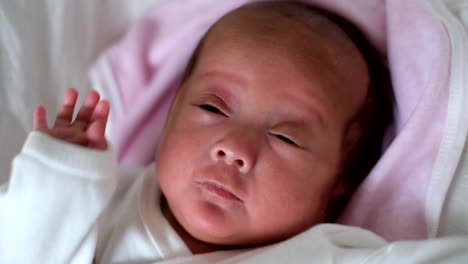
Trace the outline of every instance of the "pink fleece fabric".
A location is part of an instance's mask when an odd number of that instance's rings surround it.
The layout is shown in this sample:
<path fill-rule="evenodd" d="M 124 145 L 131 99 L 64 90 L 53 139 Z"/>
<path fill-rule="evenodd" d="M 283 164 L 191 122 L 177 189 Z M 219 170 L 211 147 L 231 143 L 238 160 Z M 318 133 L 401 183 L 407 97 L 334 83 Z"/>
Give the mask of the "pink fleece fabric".
<path fill-rule="evenodd" d="M 378 0 L 374 1 L 364 0 L 347 1 L 333 0 L 307 0 L 310 2 L 335 12 L 352 21 L 362 30 L 387 60 L 390 67 L 396 100 L 395 110 L 396 120 L 392 130 L 388 134 L 388 147 L 379 162 L 356 193 L 340 219 L 339 223 L 363 227 L 375 232 L 388 240 L 427 238 L 425 203 L 428 184 L 440 142 L 447 108 L 450 49 L 449 39 L 442 24 L 432 15 L 430 7 L 425 0 Z M 144 165 L 154 161 L 154 154 L 170 103 L 177 89 L 182 72 L 197 43 L 208 28 L 227 12 L 250 1 L 246 0 L 227 1 L 207 0 L 179 0 L 175 1 L 164 1 L 151 10 L 117 43 L 104 53 L 104 57 L 110 65 L 123 111 L 111 120 L 114 131 L 109 139 L 116 151 L 120 162 L 129 165 Z"/>

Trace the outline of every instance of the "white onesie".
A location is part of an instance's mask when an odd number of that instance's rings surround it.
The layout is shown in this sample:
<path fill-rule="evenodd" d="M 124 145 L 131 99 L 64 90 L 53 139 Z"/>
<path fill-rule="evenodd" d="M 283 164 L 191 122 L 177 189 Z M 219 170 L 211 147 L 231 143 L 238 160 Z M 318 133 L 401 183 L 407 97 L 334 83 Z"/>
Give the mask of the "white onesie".
<path fill-rule="evenodd" d="M 162 215 L 159 205 L 160 193 L 152 165 L 145 169 L 128 169 L 118 168 L 112 151 L 96 151 L 64 143 L 39 132 L 33 132 L 27 140 L 20 155 L 15 158 L 11 178 L 8 186 L 3 186 L 0 195 L 0 263 L 91 263 L 96 256 L 97 263 L 136 262 L 191 255 L 189 250 L 181 239 Z"/>
<path fill-rule="evenodd" d="M 193 255 L 164 217 L 160 209 L 160 192 L 153 166 L 143 169 L 125 169 L 117 166 L 113 152 L 92 150 L 66 143 L 38 132 L 31 132 L 21 152 L 14 160 L 9 183 L 0 187 L 0 263 L 98 263 L 245 263 L 414 263 L 465 263 L 468 258 L 468 237 L 453 237 L 426 241 L 396 242 L 390 244 L 371 232 L 357 228 L 330 224 L 318 225 L 284 242 L 258 248 L 232 251 L 221 251 L 205 254 Z"/>

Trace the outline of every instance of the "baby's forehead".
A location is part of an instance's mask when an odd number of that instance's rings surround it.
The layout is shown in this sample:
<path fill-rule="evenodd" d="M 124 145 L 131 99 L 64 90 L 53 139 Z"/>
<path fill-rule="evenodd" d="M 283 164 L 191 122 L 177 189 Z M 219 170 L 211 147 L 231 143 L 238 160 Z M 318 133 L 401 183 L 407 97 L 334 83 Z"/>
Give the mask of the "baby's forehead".
<path fill-rule="evenodd" d="M 240 35 L 255 34 L 260 37 L 281 38 L 296 38 L 298 37 L 306 39 L 313 37 L 318 38 L 324 41 L 330 41 L 330 45 L 340 46 L 341 50 L 354 46 L 352 42 L 338 25 L 331 21 L 326 12 L 322 10 L 313 8 L 305 4 L 281 2 L 261 2 L 259 3 L 249 4 L 231 12 L 226 15 L 217 22 L 208 33 L 208 37 L 212 33 L 228 32 L 232 34 L 236 33 Z"/>
<path fill-rule="evenodd" d="M 295 4 L 291 5 L 280 2 L 262 2 L 247 5 L 229 13 L 217 22 L 208 32 L 204 37 L 203 42 L 212 42 L 211 45 L 201 45 L 200 51 L 204 48 L 210 48 L 218 44 L 216 43 L 230 41 L 236 43 L 249 42 L 249 45 L 253 45 L 262 46 L 263 50 L 269 47 L 277 49 L 281 48 L 285 51 L 289 51 L 291 55 L 306 59 L 308 53 L 328 52 L 330 59 L 335 60 L 333 63 L 343 65 L 351 65 L 355 64 L 352 57 L 360 56 L 359 52 L 351 40 L 341 28 L 322 14 L 313 10 L 307 10 L 305 6 Z"/>
<path fill-rule="evenodd" d="M 196 54 L 193 67 L 196 72 L 200 63 L 206 67 L 206 61 L 224 57 L 227 53 L 240 53 L 239 50 L 248 49 L 253 61 L 260 56 L 268 57 L 281 55 L 290 59 L 304 75 L 314 75 L 322 81 L 333 82 L 330 86 L 336 87 L 336 91 L 328 89 L 332 97 L 341 98 L 343 94 L 350 94 L 344 90 L 356 85 L 366 87 L 368 79 L 366 65 L 359 51 L 355 46 L 352 40 L 336 25 L 321 14 L 307 11 L 297 7 L 293 10 L 281 10 L 254 4 L 234 11 L 226 15 L 211 28 L 203 39 Z M 265 64 L 261 67 L 273 67 L 280 68 L 284 65 Z"/>
<path fill-rule="evenodd" d="M 267 41 L 279 44 L 287 42 L 292 39 L 305 39 L 307 36 L 299 36 L 304 34 L 304 28 L 300 25 L 292 20 L 277 13 L 272 10 L 255 7 L 249 8 L 245 7 L 230 13 L 217 22 L 207 34 L 204 38 L 208 41 L 214 38 L 218 41 L 227 39 L 238 42 L 244 41 L 257 40 Z"/>
<path fill-rule="evenodd" d="M 281 56 L 291 61 L 305 73 L 318 67 L 327 69 L 331 72 L 340 72 L 347 71 L 349 67 L 356 64 L 353 57 L 361 56 L 350 39 L 335 25 L 320 14 L 304 11 L 294 10 L 288 13 L 282 13 L 268 5 L 252 4 L 234 11 L 225 16 L 210 29 L 202 41 L 197 56 L 201 60 L 205 60 L 208 55 L 211 59 L 214 56 L 222 57 L 227 53 L 235 53 L 240 50 L 250 50 L 251 58 Z M 281 65 L 268 65 L 272 67 L 281 67 Z M 325 34 L 321 31 L 329 31 Z"/>

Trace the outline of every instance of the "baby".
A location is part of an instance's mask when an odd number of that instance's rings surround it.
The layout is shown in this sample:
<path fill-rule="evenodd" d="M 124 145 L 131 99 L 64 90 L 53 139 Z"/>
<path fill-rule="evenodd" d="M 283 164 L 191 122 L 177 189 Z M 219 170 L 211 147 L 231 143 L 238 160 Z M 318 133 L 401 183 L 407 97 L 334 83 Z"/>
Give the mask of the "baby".
<path fill-rule="evenodd" d="M 319 9 L 295 2 L 262 2 L 244 6 L 226 15 L 211 28 L 201 41 L 188 66 L 170 111 L 160 144 L 156 152 L 155 164 L 145 169 L 118 168 L 104 136 L 110 106 L 95 90 L 89 93 L 75 119 L 72 118 L 78 95 L 74 89 L 67 90 L 53 127 L 48 127 L 44 107 L 38 107 L 34 114 L 34 129 L 14 163 L 9 185 L 0 189 L 0 262 L 5 263 L 33 260 L 38 263 L 67 262 L 81 263 L 102 262 L 146 262 L 193 254 L 266 245 L 287 239 L 319 223 L 335 221 L 350 196 L 378 159 L 386 126 L 391 120 L 391 98 L 388 93 L 388 73 L 373 49 L 353 26 L 341 18 Z M 27 245 L 27 252 L 20 247 L 12 245 Z"/>

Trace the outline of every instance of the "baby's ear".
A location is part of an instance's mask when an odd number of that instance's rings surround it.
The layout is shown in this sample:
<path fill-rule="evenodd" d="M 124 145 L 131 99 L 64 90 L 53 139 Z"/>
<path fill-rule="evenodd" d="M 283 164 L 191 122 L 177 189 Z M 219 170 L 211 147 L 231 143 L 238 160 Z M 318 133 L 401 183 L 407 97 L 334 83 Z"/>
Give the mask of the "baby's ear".
<path fill-rule="evenodd" d="M 325 222 L 336 222 L 342 211 L 345 207 L 357 187 L 349 178 L 354 172 L 353 166 L 355 166 L 354 161 L 356 157 L 355 155 L 359 155 L 360 140 L 362 139 L 364 131 L 359 118 L 356 118 L 348 124 L 344 132 L 342 144 L 342 156 L 339 169 L 338 169 L 336 182 L 333 189 L 332 189 L 326 213 Z"/>
<path fill-rule="evenodd" d="M 351 186 L 350 184 L 346 183 L 342 180 L 338 180 L 331 194 L 326 211 L 325 222 L 330 223 L 336 222 L 352 195 L 355 190 L 355 186 Z"/>
<path fill-rule="evenodd" d="M 349 156 L 353 151 L 359 141 L 363 135 L 364 132 L 361 124 L 358 120 L 354 120 L 346 129 L 344 132 L 342 147 L 343 151 L 343 162 L 345 162 Z"/>
<path fill-rule="evenodd" d="M 354 191 L 354 187 L 353 189 L 349 184 L 346 184 L 342 181 L 341 181 L 337 183 L 335 187 L 332 191 L 331 200 L 335 200 L 339 199 L 344 196 L 347 196 Z"/>

